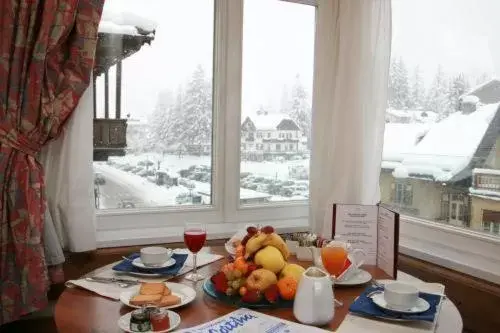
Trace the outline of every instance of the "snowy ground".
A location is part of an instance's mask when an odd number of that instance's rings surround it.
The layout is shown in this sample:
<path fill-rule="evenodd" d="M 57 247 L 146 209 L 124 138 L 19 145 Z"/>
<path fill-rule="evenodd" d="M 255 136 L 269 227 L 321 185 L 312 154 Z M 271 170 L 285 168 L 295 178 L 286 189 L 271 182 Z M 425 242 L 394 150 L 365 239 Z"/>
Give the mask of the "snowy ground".
<path fill-rule="evenodd" d="M 211 166 L 211 160 L 209 156 L 185 156 L 152 154 L 131 155 L 109 158 L 115 165 L 109 165 L 103 162 L 94 163 L 95 172 L 101 173 L 106 181 L 104 185 L 99 185 L 99 209 L 123 208 L 124 204 L 131 203 L 137 208 L 144 207 L 167 206 L 179 205 L 175 200 L 180 194 L 203 193 L 202 204 L 210 204 L 210 196 L 211 190 L 209 182 L 190 181 L 195 187 L 191 191 L 184 186 L 174 186 L 170 187 L 157 185 L 146 178 L 120 169 L 116 166 L 128 164 L 136 167 L 140 161 L 152 160 L 154 169 L 167 169 L 171 175 L 195 165 Z M 289 167 L 300 166 L 308 169 L 309 160 L 300 160 L 296 161 L 274 162 L 259 162 L 241 161 L 241 172 L 250 172 L 255 176 L 283 180 L 290 180 Z M 296 200 L 305 200 L 305 197 L 284 197 L 241 188 L 240 193 L 242 199 L 266 197 L 271 201 Z"/>

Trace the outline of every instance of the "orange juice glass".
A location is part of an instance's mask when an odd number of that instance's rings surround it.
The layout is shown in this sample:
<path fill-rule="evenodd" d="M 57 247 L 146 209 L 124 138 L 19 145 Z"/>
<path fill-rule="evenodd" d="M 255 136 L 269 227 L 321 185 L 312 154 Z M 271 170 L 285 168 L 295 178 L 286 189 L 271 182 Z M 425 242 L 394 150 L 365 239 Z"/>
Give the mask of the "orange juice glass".
<path fill-rule="evenodd" d="M 346 262 L 348 254 L 346 248 L 338 246 L 332 247 L 325 247 L 321 248 L 321 254 L 322 262 L 324 267 L 329 273 L 335 277 L 338 277 L 342 272 L 342 270 Z"/>

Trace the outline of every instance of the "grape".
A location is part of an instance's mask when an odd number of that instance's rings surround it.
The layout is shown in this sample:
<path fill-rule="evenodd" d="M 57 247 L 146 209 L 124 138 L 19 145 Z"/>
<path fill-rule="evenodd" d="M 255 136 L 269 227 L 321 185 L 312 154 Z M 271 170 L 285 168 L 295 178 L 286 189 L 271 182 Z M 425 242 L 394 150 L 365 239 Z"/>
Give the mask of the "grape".
<path fill-rule="evenodd" d="M 249 226 L 246 230 L 249 235 L 253 235 L 257 233 L 258 231 L 256 227 L 254 226 Z"/>
<path fill-rule="evenodd" d="M 234 291 L 230 286 L 228 289 L 227 287 L 226 294 L 228 296 L 229 296 L 233 295 Z"/>

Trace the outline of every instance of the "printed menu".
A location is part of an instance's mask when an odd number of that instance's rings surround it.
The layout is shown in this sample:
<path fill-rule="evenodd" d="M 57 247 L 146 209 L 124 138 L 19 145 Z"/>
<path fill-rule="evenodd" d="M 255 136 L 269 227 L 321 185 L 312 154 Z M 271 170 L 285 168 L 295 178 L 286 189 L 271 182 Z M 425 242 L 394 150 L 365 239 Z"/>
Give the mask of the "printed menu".
<path fill-rule="evenodd" d="M 317 333 L 326 332 L 325 330 L 312 326 L 308 326 L 285 320 L 258 312 L 243 308 L 241 308 L 226 315 L 204 324 L 178 331 L 180 333 L 215 333 L 230 332 L 235 333 L 242 332 L 281 333 Z"/>
<path fill-rule="evenodd" d="M 397 260 L 399 237 L 399 214 L 388 209 L 380 205 L 369 205 L 333 204 L 332 231 L 332 238 L 339 235 L 343 239 L 351 244 L 354 249 L 362 249 L 366 254 L 365 263 L 369 265 L 376 265 L 396 280 L 397 274 Z"/>

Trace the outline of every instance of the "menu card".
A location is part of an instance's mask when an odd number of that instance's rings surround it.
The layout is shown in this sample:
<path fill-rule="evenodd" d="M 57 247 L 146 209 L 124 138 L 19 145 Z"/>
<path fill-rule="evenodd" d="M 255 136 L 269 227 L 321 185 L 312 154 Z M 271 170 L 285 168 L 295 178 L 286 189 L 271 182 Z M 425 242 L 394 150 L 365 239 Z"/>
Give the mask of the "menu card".
<path fill-rule="evenodd" d="M 315 333 L 326 332 L 325 330 L 312 326 L 304 325 L 278 318 L 244 308 L 241 308 L 226 315 L 204 324 L 178 331 L 180 333 L 209 333 L 230 332 L 235 333 L 242 332 L 281 333 Z"/>
<path fill-rule="evenodd" d="M 375 265 L 395 279 L 397 278 L 397 266 L 399 235 L 399 214 L 380 205 L 333 204 L 332 232 L 332 238 L 339 235 L 343 239 L 351 244 L 355 249 L 359 248 L 364 250 L 366 254 L 365 263 L 369 265 Z"/>

